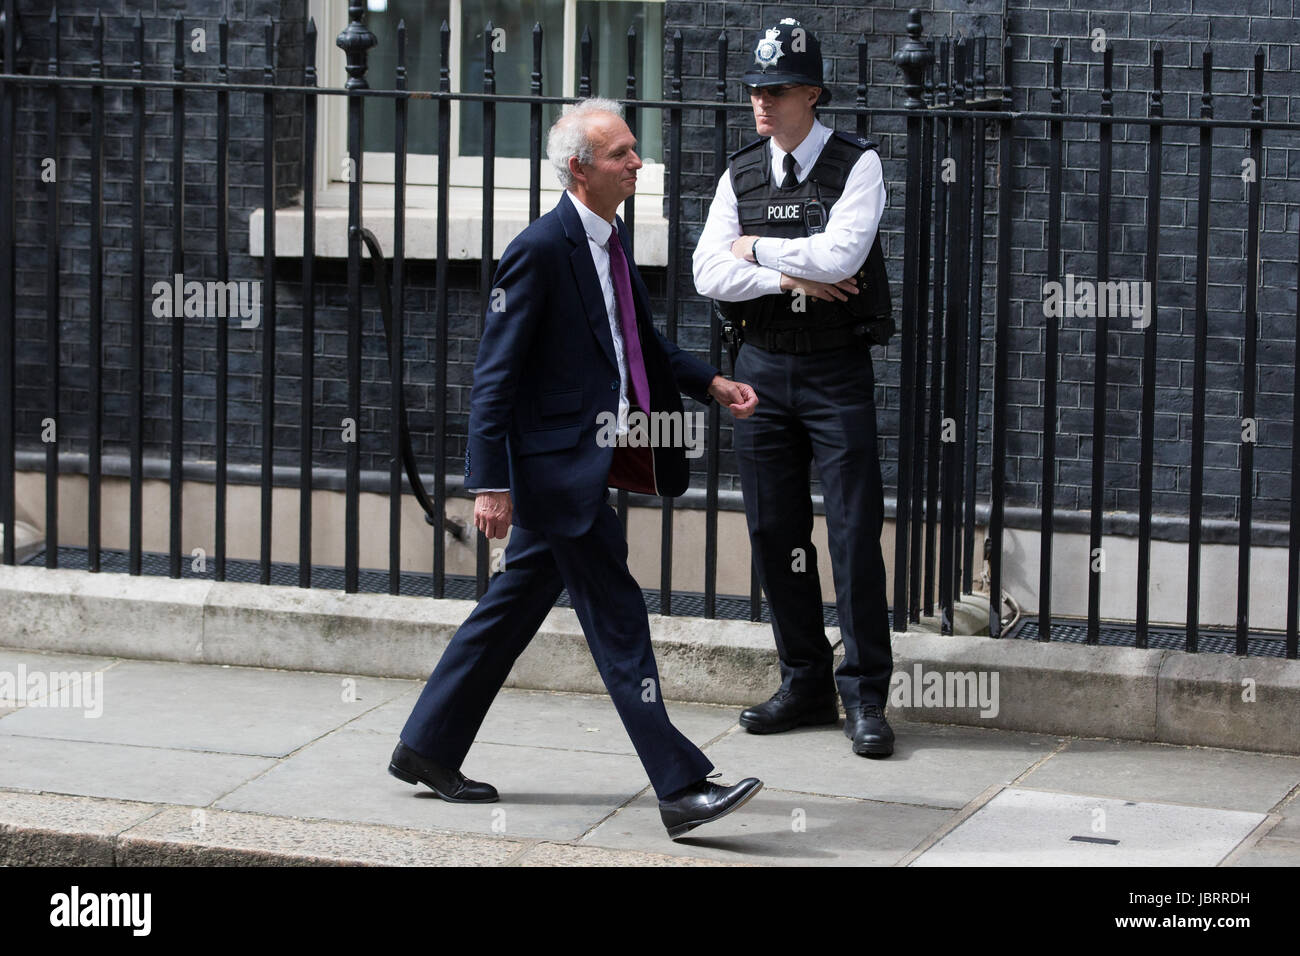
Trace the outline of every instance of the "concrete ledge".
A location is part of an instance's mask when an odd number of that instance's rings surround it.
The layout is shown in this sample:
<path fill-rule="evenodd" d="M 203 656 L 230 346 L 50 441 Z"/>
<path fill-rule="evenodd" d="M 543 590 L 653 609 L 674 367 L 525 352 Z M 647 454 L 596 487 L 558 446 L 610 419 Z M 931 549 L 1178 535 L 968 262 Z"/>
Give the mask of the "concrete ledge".
<path fill-rule="evenodd" d="M 1300 753 L 1300 662 L 1274 658 L 1245 658 L 1227 655 L 1188 654 L 1168 651 L 1160 672 L 1157 739 L 1172 743 L 1199 744 L 1250 750 L 1277 750 L 1288 753 Z M 1275 746 L 1260 746 L 1261 741 L 1273 742 Z"/>
<path fill-rule="evenodd" d="M 1079 736 L 1157 740 L 1158 676 L 1165 651 L 992 639 L 987 637 L 912 633 L 893 636 L 895 670 L 889 710 L 907 719 Z M 947 684 L 970 686 L 971 680 L 990 691 L 991 706 L 979 707 L 969 693 L 955 698 Z M 939 674 L 945 685 L 939 706 L 926 699 L 926 686 L 931 674 Z"/>
<path fill-rule="evenodd" d="M 204 603 L 214 583 L 200 580 L 172 580 L 64 569 L 6 566 L 0 568 L 0 643 L 12 646 L 78 654 L 95 647 L 91 653 L 114 653 L 118 656 L 201 663 Z"/>
<path fill-rule="evenodd" d="M 427 677 L 453 633 L 475 605 L 470 601 L 426 599 L 378 594 L 346 594 L 336 591 L 234 583 L 213 583 L 201 610 L 202 660 L 213 663 L 421 679 Z"/>
<path fill-rule="evenodd" d="M 941 635 L 919 631 L 893 637 L 895 669 L 890 712 L 912 720 L 1089 737 L 1107 737 L 1300 754 L 1300 663 L 1273 659 Z M 31 650 L 286 669 L 423 680 L 427 676 L 473 602 L 184 580 L 0 566 L 0 644 Z M 653 615 L 651 625 L 665 698 L 743 706 L 767 698 L 780 679 L 769 625 Z M 512 671 L 507 685 L 529 689 L 600 693 L 604 689 L 573 611 L 555 608 Z M 987 618 L 987 600 L 972 600 L 972 619 Z"/>

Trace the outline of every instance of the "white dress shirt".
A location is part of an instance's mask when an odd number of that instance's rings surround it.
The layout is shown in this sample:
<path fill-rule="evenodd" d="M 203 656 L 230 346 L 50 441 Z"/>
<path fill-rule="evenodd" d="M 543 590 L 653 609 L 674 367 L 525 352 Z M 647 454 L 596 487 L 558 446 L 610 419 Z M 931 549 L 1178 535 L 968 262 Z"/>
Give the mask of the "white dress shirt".
<path fill-rule="evenodd" d="M 565 193 L 579 214 L 586 232 L 590 250 L 604 298 L 620 379 L 618 413 L 616 434 L 620 435 L 628 433 L 628 416 L 630 408 L 628 396 L 628 371 L 624 339 L 610 266 L 609 242 L 618 240 L 613 223 L 605 220 L 591 210 L 572 192 Z"/>
<path fill-rule="evenodd" d="M 757 242 L 756 264 L 732 255 L 731 244 L 743 234 L 730 175 L 726 170 L 721 174 L 705 225 L 693 255 L 693 275 L 696 288 L 701 295 L 721 301 L 742 301 L 780 292 L 781 273 L 831 284 L 854 275 L 864 262 L 875 238 L 886 200 L 881 162 L 875 150 L 866 150 L 851 169 L 840 196 L 831 207 L 825 230 L 815 236 L 785 239 L 765 236 Z M 804 182 L 833 131 L 815 119 L 809 133 L 793 151 L 798 181 Z M 784 178 L 783 163 L 786 155 L 773 138 L 768 140 L 772 181 L 778 186 Z"/>

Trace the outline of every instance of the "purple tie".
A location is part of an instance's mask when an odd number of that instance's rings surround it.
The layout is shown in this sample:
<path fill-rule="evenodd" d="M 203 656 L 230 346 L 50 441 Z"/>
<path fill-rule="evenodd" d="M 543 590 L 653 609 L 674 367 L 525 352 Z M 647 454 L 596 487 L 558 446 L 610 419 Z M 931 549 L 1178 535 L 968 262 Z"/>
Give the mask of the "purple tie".
<path fill-rule="evenodd" d="M 631 380 L 633 397 L 637 405 L 645 412 L 650 412 L 649 389 L 637 328 L 628 264 L 616 229 L 609 239 L 610 268 L 624 341 L 629 375 Z"/>

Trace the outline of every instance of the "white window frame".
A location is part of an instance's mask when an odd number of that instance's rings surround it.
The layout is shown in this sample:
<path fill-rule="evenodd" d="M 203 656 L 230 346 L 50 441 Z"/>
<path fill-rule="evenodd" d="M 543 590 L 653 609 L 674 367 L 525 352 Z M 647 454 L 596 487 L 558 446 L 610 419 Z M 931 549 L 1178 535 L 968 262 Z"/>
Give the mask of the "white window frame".
<path fill-rule="evenodd" d="M 336 183 L 343 183 L 342 163 L 347 154 L 347 101 L 342 95 L 322 99 L 318 123 L 325 130 L 321 165 L 317 172 L 317 189 L 328 189 Z M 311 0 L 312 16 L 320 8 L 317 24 L 328 18 L 330 30 L 317 32 L 317 43 L 328 48 L 317 50 L 321 86 L 341 86 L 348 80 L 343 59 L 333 40 L 347 25 L 347 0 Z M 460 156 L 460 112 L 465 104 L 460 100 L 451 100 L 451 186 L 482 188 L 482 156 Z M 577 89 L 577 0 L 564 0 L 564 61 L 563 96 L 574 96 Z M 499 189 L 528 189 L 529 159 L 509 156 L 495 159 L 493 166 Z M 361 158 L 361 174 L 365 182 L 390 183 L 394 181 L 395 154 L 391 152 L 367 150 Z M 438 181 L 438 156 L 407 152 L 407 186 L 435 186 Z M 460 92 L 460 34 L 464 0 L 450 0 L 450 15 L 446 24 L 451 31 L 450 79 L 452 92 Z M 640 190 L 663 197 L 663 163 L 648 163 L 642 168 Z M 541 190 L 559 194 L 559 180 L 543 155 L 541 169 Z M 601 0 L 606 3 L 666 3 L 666 0 Z M 390 77 L 369 77 L 373 87 L 391 86 Z M 370 99 L 367 108 L 384 108 L 387 101 Z M 524 183 L 516 187 L 507 183 Z"/>
<path fill-rule="evenodd" d="M 482 155 L 460 156 L 460 113 L 464 100 L 451 100 L 451 186 L 482 187 Z M 564 0 L 563 69 L 562 96 L 576 96 L 578 76 L 577 0 Z M 461 92 L 461 44 L 455 41 L 462 35 L 464 0 L 448 0 L 447 28 L 451 30 L 450 83 L 452 92 Z M 361 170 L 366 182 L 393 182 L 396 159 L 393 152 L 367 150 L 361 158 Z M 407 152 L 407 184 L 414 186 L 435 186 L 438 181 L 438 156 Z M 498 183 L 529 183 L 529 159 L 508 156 L 495 158 L 493 166 Z M 347 102 L 342 98 L 330 98 L 331 124 L 343 131 L 334 169 L 339 170 L 347 150 Z M 641 174 L 641 188 L 663 195 L 663 163 L 647 163 Z M 341 57 L 318 57 L 316 62 L 328 62 L 330 74 L 322 74 L 321 81 L 327 86 L 342 86 L 347 77 Z M 559 192 L 560 186 L 554 171 L 543 155 L 541 169 L 541 190 Z M 326 0 L 334 17 L 342 13 L 335 36 L 347 25 L 347 0 Z M 656 3 L 662 7 L 667 0 L 601 0 L 601 3 Z M 372 86 L 390 85 L 392 78 L 373 78 Z M 331 182 L 343 182 L 342 176 L 331 177 Z"/>
<path fill-rule="evenodd" d="M 349 184 L 340 177 L 347 152 L 346 96 L 319 96 L 316 170 L 315 253 L 321 258 L 346 258 Z M 482 157 L 455 157 L 449 186 L 448 257 L 454 261 L 475 261 L 482 256 Z M 651 162 L 640 171 L 635 202 L 634 232 L 639 266 L 666 266 L 669 222 L 663 216 L 664 164 Z M 528 225 L 528 159 L 498 158 L 495 165 L 493 258 L 500 258 L 509 242 Z M 437 257 L 436 187 L 411 179 L 414 158 L 433 175 L 419 177 L 436 183 L 436 157 L 408 156 L 408 185 L 406 189 L 406 259 L 431 261 Z M 374 178 L 384 172 L 384 154 L 367 153 L 363 157 L 363 216 L 366 227 L 373 231 L 387 254 L 392 254 L 395 218 L 391 152 L 388 156 L 387 182 Z M 317 57 L 319 86 L 341 88 L 346 82 L 345 61 L 334 40 L 347 24 L 347 0 L 309 0 L 308 11 L 318 26 Z M 280 257 L 302 256 L 305 213 L 301 205 L 276 210 L 276 252 Z M 577 17 L 575 0 L 566 0 L 565 89 L 575 88 L 576 48 L 572 19 Z M 562 194 L 549 162 L 541 165 L 541 210 L 550 211 Z M 263 209 L 254 209 L 249 220 L 249 253 L 254 257 L 263 255 Z M 451 36 L 451 73 L 453 89 L 459 87 L 458 17 Z M 458 142 L 458 102 L 452 101 L 453 156 Z M 389 87 L 392 78 L 369 77 L 376 88 Z M 452 0 L 451 12 L 460 11 L 463 0 Z M 367 106 L 384 104 L 384 100 L 372 99 Z"/>

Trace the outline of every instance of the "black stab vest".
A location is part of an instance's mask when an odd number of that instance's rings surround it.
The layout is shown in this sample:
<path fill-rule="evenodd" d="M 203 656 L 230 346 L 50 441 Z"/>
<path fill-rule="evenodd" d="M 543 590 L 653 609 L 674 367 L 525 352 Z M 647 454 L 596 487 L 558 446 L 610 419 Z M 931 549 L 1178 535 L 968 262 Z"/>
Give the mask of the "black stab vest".
<path fill-rule="evenodd" d="M 794 188 L 784 189 L 771 183 L 771 154 L 765 137 L 731 155 L 728 168 L 737 202 L 742 234 L 761 237 L 802 238 L 811 234 L 805 219 L 809 202 L 820 200 L 828 220 L 831 208 L 842 193 L 850 171 L 865 150 L 877 148 L 873 142 L 835 131 L 823 148 L 808 176 Z M 810 331 L 860 327 L 869 344 L 885 344 L 894 331 L 889 285 L 879 234 L 856 275 L 860 292 L 844 302 L 826 302 L 803 296 L 804 312 L 793 311 L 797 299 L 792 291 L 766 295 L 750 300 L 723 304 L 725 316 L 753 331 Z M 758 242 L 758 262 L 763 265 L 763 243 Z"/>

